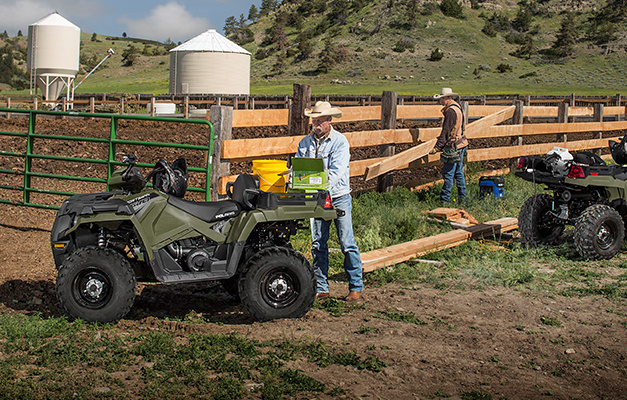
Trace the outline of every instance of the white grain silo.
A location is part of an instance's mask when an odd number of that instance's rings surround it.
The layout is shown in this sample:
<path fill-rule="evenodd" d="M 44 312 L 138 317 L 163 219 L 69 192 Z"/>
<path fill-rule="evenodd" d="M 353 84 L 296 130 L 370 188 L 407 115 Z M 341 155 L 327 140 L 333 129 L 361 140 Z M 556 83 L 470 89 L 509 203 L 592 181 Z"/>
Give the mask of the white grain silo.
<path fill-rule="evenodd" d="M 249 94 L 250 88 L 250 64 L 251 53 L 227 39 L 214 29 L 210 29 L 178 46 L 170 51 L 170 81 L 169 90 L 170 94 Z"/>
<path fill-rule="evenodd" d="M 56 100 L 63 91 L 67 89 L 67 96 L 70 97 L 70 89 L 79 70 L 80 52 L 80 29 L 59 14 L 55 12 L 28 26 L 28 48 L 27 65 L 30 75 L 31 92 L 38 87 L 46 100 Z"/>

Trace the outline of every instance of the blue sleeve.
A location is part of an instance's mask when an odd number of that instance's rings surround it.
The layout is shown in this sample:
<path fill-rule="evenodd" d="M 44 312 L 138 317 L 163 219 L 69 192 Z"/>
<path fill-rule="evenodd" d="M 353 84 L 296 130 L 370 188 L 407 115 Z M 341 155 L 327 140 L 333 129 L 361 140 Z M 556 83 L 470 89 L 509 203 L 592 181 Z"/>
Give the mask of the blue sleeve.
<path fill-rule="evenodd" d="M 344 175 L 348 175 L 350 156 L 350 149 L 348 141 L 344 138 L 340 141 L 339 141 L 336 148 L 329 154 L 328 165 L 328 172 L 329 188 L 335 187 Z"/>

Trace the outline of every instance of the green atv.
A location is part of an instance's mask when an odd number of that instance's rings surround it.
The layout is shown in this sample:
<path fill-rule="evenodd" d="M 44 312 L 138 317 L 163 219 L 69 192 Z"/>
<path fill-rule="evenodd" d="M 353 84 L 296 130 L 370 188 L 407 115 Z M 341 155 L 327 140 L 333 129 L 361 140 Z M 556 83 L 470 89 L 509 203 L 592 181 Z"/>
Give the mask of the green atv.
<path fill-rule="evenodd" d="M 57 270 L 56 293 L 62 309 L 72 319 L 78 318 L 92 322 L 117 322 L 129 312 L 136 296 L 137 282 L 160 282 L 165 284 L 220 281 L 229 293 L 240 300 L 251 315 L 258 320 L 301 317 L 308 312 L 314 301 L 316 288 L 313 268 L 303 255 L 292 249 L 289 238 L 303 227 L 301 221 L 312 218 L 328 220 L 337 218 L 339 212 L 332 206 L 328 192 L 302 193 L 269 193 L 259 190 L 259 181 L 254 175 L 242 174 L 226 188 L 230 199 L 213 202 L 195 202 L 181 199 L 187 187 L 187 172 L 185 164 L 178 170 L 161 160 L 145 178 L 137 166 L 137 157 L 130 155 L 124 158 L 126 165 L 115 171 L 109 180 L 110 192 L 75 195 L 64 201 L 57 214 L 51 233 L 52 251 Z M 145 185 L 151 178 L 153 187 Z"/>
<path fill-rule="evenodd" d="M 568 224 L 574 226 L 574 241 L 575 247 L 580 256 L 586 259 L 610 259 L 620 251 L 625 237 L 625 219 L 627 215 L 627 135 L 621 142 L 609 141 L 612 157 L 617 164 L 608 164 L 596 154 L 589 152 L 577 152 L 572 154 L 565 149 L 555 148 L 544 156 L 526 156 L 519 159 L 516 175 L 527 181 L 546 185 L 546 190 L 553 192 L 536 194 L 525 201 L 519 213 L 519 229 L 523 241 L 532 246 L 556 244 Z"/>

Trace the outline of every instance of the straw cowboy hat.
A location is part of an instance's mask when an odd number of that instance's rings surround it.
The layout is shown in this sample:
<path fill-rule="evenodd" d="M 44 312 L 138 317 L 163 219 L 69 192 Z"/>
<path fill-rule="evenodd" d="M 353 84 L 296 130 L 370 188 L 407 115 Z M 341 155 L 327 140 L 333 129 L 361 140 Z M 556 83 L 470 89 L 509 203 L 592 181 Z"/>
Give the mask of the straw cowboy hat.
<path fill-rule="evenodd" d="M 317 101 L 313 108 L 305 109 L 304 114 L 306 116 L 315 118 L 323 116 L 329 116 L 339 118 L 342 116 L 342 112 L 339 109 L 331 107 L 331 105 L 329 102 Z"/>
<path fill-rule="evenodd" d="M 456 97 L 460 96 L 458 94 L 453 92 L 451 88 L 443 88 L 442 87 L 441 92 L 442 93 L 434 95 L 433 97 L 437 99 L 444 97 Z"/>

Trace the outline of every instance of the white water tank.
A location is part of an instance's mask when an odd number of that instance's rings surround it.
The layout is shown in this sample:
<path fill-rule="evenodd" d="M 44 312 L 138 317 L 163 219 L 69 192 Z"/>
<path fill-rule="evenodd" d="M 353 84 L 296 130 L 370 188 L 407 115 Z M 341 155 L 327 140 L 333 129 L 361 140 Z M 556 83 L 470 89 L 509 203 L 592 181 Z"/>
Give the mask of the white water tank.
<path fill-rule="evenodd" d="M 237 95 L 250 93 L 250 71 L 251 53 L 224 37 L 214 29 L 210 29 L 200 35 L 189 40 L 170 51 L 170 81 L 169 90 L 170 94 L 232 94 Z"/>
<path fill-rule="evenodd" d="M 55 12 L 28 26 L 28 43 L 27 66 L 30 74 L 31 90 L 35 86 L 41 90 L 46 100 L 56 100 L 63 91 L 70 88 L 79 70 L 80 54 L 80 28 Z"/>

